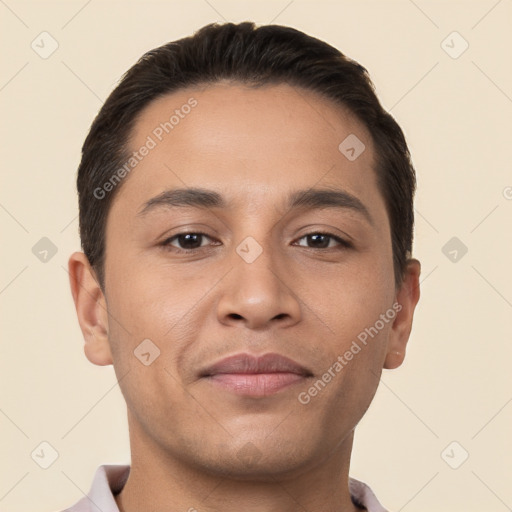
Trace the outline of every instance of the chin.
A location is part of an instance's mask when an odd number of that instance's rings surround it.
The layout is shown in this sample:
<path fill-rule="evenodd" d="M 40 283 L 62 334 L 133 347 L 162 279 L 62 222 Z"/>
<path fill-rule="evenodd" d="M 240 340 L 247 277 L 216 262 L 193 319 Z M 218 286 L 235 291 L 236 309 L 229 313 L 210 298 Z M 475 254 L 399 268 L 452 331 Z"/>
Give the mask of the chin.
<path fill-rule="evenodd" d="M 241 481 L 247 480 L 265 482 L 270 482 L 280 479 L 293 478 L 315 465 L 314 459 L 318 457 L 318 452 L 311 446 L 309 450 L 304 444 L 289 441 L 285 443 L 264 441 L 260 440 L 253 442 L 249 441 L 241 442 L 239 438 L 236 442 L 225 444 L 219 444 L 216 453 L 211 453 L 206 458 L 204 453 L 200 460 L 195 459 L 195 464 L 204 471 L 205 468 L 214 475 Z"/>

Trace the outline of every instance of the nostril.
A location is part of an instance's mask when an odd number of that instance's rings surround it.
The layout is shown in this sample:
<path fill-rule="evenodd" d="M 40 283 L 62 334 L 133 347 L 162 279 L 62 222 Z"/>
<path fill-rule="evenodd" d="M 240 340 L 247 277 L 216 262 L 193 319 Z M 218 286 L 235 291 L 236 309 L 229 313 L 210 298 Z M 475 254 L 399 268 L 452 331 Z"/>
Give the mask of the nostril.
<path fill-rule="evenodd" d="M 242 316 L 238 314 L 233 313 L 229 315 L 231 318 L 236 319 L 240 319 L 244 318 Z"/>

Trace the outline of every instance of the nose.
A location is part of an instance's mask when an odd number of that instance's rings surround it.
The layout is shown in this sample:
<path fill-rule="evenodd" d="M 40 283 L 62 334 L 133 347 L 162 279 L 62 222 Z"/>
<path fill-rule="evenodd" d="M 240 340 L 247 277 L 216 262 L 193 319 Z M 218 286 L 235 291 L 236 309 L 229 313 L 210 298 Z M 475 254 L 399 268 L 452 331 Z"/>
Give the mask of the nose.
<path fill-rule="evenodd" d="M 293 289 L 293 276 L 288 272 L 282 272 L 282 264 L 278 265 L 270 249 L 264 249 L 262 253 L 256 260 L 249 263 L 235 254 L 233 260 L 233 269 L 226 277 L 222 286 L 221 297 L 217 306 L 218 321 L 225 325 L 237 326 L 241 325 L 254 330 L 263 330 L 273 327 L 290 327 L 301 320 L 301 308 L 300 301 Z"/>

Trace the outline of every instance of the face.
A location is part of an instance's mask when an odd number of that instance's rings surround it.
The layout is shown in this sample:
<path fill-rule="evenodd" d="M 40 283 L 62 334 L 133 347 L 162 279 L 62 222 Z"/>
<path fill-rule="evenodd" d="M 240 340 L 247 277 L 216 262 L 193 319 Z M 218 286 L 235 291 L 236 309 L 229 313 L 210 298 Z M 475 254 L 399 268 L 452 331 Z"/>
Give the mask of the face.
<path fill-rule="evenodd" d="M 410 328 L 409 297 L 395 288 L 389 221 L 374 169 L 374 149 L 369 132 L 347 111 L 312 93 L 281 85 L 252 89 L 241 85 L 221 84 L 185 90 L 155 100 L 138 118 L 129 149 L 145 154 L 124 180 L 109 213 L 106 232 L 105 291 L 105 339 L 92 334 L 88 357 L 99 364 L 113 363 L 128 407 L 131 434 L 174 458 L 220 473 L 251 477 L 298 471 L 321 462 L 338 450 L 363 415 L 375 393 L 381 370 L 392 355 L 404 350 Z M 351 134 L 364 144 L 353 151 L 338 147 Z"/>

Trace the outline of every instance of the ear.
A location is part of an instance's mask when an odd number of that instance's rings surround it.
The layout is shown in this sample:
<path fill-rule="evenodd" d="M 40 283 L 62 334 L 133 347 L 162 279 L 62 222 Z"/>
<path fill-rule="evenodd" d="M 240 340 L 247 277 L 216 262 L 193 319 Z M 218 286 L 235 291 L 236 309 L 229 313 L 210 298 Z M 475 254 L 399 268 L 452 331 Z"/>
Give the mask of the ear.
<path fill-rule="evenodd" d="M 71 290 L 79 322 L 85 341 L 84 351 L 88 360 L 97 365 L 108 365 L 113 363 L 108 337 L 108 316 L 105 297 L 97 280 L 96 275 L 84 253 L 76 252 L 71 255 L 68 264 Z"/>
<path fill-rule="evenodd" d="M 421 268 L 420 262 L 415 259 L 409 259 L 406 265 L 406 268 L 401 286 L 396 292 L 394 309 L 398 312 L 395 318 L 389 335 L 384 368 L 389 369 L 394 369 L 401 365 L 405 357 L 406 347 L 411 331 L 414 312 L 420 296 L 419 279 Z"/>

